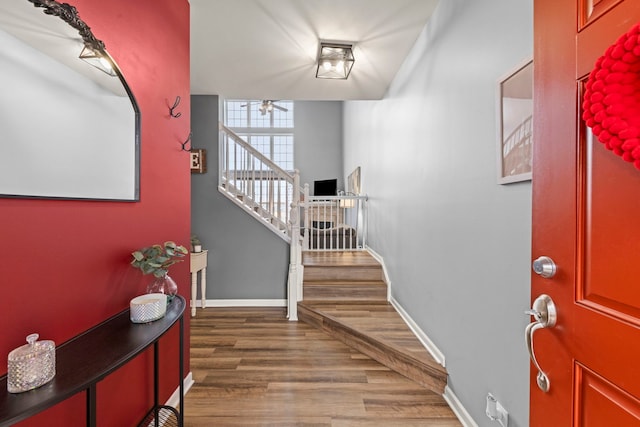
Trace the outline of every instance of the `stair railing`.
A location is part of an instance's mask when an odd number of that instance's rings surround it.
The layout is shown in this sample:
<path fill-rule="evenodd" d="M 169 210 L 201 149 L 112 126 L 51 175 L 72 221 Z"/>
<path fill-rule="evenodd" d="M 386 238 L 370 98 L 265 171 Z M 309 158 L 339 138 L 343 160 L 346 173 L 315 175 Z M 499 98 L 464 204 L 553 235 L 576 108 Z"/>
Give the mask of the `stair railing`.
<path fill-rule="evenodd" d="M 532 142 L 532 116 L 529 116 L 504 139 L 503 146 L 504 171 L 511 173 L 521 173 L 523 168 L 530 170 L 531 162 L 531 150 L 530 146 Z"/>
<path fill-rule="evenodd" d="M 298 170 L 293 173 L 287 172 L 236 134 L 232 130 L 220 123 L 219 160 L 219 180 L 218 184 L 220 191 L 248 212 L 262 221 L 286 241 L 290 241 L 289 228 L 291 209 L 291 204 L 300 200 L 300 188 L 294 184 L 294 177 L 299 175 Z"/>
<path fill-rule="evenodd" d="M 291 173 L 284 170 L 220 122 L 219 157 L 219 190 L 232 201 L 256 218 L 290 244 L 290 259 L 287 289 L 287 303 L 288 317 L 290 321 L 297 321 L 297 304 L 302 298 L 302 286 L 303 274 L 300 223 L 300 203 L 301 195 L 299 171 Z"/>
<path fill-rule="evenodd" d="M 301 202 L 304 212 L 304 218 L 302 231 L 303 235 L 303 240 L 302 244 L 303 250 L 312 251 L 345 251 L 364 250 L 366 245 L 367 231 L 367 206 L 368 196 L 341 193 L 336 196 L 309 196 L 309 185 L 305 183 L 303 202 Z"/>
<path fill-rule="evenodd" d="M 304 267 L 302 263 L 302 239 L 300 229 L 300 196 L 291 205 L 289 227 L 290 241 L 290 258 L 288 282 L 287 286 L 288 290 L 287 298 L 288 304 L 288 312 L 287 316 L 290 321 L 297 321 L 297 304 L 302 298 Z M 300 188 L 299 174 L 294 174 L 294 188 Z"/>
<path fill-rule="evenodd" d="M 219 159 L 219 190 L 232 201 L 257 219 L 290 244 L 290 258 L 287 289 L 288 320 L 297 321 L 297 304 L 302 298 L 303 267 L 302 262 L 302 251 L 337 251 L 364 250 L 366 243 L 366 207 L 367 197 L 343 193 L 336 196 L 310 196 L 308 183 L 301 191 L 299 171 L 287 172 L 220 122 Z M 301 229 L 301 212 L 304 219 Z"/>

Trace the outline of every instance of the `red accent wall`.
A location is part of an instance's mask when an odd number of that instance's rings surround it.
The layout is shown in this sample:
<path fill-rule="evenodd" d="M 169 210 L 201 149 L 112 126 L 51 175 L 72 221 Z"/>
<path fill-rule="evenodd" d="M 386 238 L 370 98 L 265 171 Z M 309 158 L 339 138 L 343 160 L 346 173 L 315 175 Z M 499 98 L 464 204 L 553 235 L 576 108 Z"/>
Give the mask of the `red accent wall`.
<path fill-rule="evenodd" d="M 58 345 L 128 307 L 130 299 L 144 292 L 149 278 L 129 265 L 131 251 L 144 246 L 172 239 L 188 247 L 190 232 L 190 185 L 189 154 L 181 150 L 180 142 L 186 139 L 190 132 L 189 29 L 189 5 L 187 0 L 111 0 L 107 1 L 65 0 L 78 8 L 81 17 L 105 45 L 122 70 L 138 102 L 141 113 L 141 193 L 139 202 L 118 202 L 0 199 L 0 236 L 4 242 L 0 262 L 0 281 L 3 292 L 0 301 L 1 328 L 0 349 L 4 362 L 0 367 L 0 374 L 6 373 L 8 352 L 25 343 L 25 336 L 35 331 L 44 339 L 53 339 Z M 101 382 L 97 388 L 99 426 L 129 426 L 138 424 L 152 401 L 152 352 L 147 352 Z M 80 394 L 19 424 L 23 426 L 82 426 L 85 421 L 84 395 Z M 177 361 L 178 334 L 175 327 L 161 340 L 161 402 L 166 401 L 179 384 Z M 190 281 L 188 259 L 174 266 L 169 273 L 179 285 L 179 293 L 188 299 Z M 178 109 L 182 114 L 180 118 L 169 118 L 168 109 L 178 95 L 183 99 Z M 187 314 L 185 344 L 189 343 Z M 189 362 L 186 351 L 185 375 Z"/>

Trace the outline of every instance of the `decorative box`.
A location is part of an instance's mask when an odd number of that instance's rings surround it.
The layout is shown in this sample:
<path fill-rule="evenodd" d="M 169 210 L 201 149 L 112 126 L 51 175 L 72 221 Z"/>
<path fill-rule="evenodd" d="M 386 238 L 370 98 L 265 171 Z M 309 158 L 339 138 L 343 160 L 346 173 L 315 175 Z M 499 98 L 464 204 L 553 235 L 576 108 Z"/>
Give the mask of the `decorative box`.
<path fill-rule="evenodd" d="M 8 356 L 8 375 L 7 388 L 9 393 L 19 393 L 34 389 L 43 385 L 50 381 L 54 378 L 56 372 L 55 351 L 55 343 L 50 340 L 38 341 L 39 335 L 34 333 L 26 337 L 27 344 L 17 348 L 11 351 Z"/>
<path fill-rule="evenodd" d="M 160 293 L 151 293 L 136 297 L 130 301 L 130 318 L 133 323 L 147 323 L 161 318 L 166 314 L 167 300 L 167 295 Z"/>

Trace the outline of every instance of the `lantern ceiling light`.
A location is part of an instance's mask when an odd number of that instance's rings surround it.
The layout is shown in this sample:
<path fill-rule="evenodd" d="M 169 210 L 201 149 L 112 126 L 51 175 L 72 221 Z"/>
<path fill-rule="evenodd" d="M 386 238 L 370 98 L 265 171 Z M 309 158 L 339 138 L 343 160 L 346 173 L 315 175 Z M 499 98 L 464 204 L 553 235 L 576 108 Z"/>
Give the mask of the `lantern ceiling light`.
<path fill-rule="evenodd" d="M 316 78 L 329 79 L 347 79 L 354 64 L 353 45 L 344 43 L 320 42 L 319 54 L 318 55 Z"/>
<path fill-rule="evenodd" d="M 93 48 L 86 43 L 79 56 L 79 58 L 105 73 L 111 76 L 118 76 L 106 52 L 101 52 L 98 50 Z"/>

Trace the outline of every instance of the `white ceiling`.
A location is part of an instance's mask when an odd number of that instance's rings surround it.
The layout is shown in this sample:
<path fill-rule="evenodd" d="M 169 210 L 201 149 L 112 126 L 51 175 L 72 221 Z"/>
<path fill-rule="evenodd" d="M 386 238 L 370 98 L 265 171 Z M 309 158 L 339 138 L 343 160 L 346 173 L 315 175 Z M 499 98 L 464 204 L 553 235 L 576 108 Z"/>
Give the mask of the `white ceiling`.
<path fill-rule="evenodd" d="M 354 100 L 381 99 L 439 0 L 190 0 L 191 10 L 191 94 L 214 94 L 231 99 Z M 315 78 L 319 40 L 354 42 L 355 63 L 348 80 L 328 80 Z"/>

